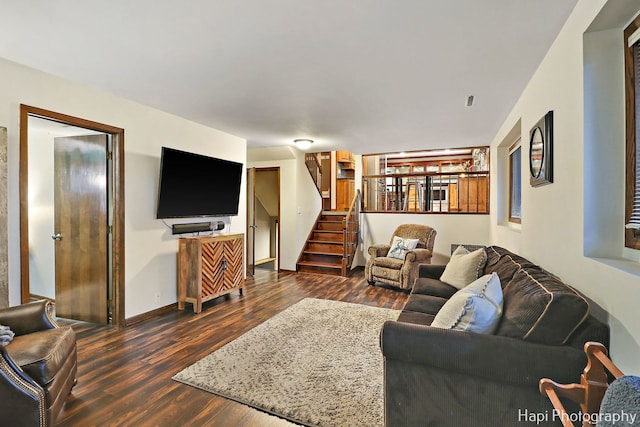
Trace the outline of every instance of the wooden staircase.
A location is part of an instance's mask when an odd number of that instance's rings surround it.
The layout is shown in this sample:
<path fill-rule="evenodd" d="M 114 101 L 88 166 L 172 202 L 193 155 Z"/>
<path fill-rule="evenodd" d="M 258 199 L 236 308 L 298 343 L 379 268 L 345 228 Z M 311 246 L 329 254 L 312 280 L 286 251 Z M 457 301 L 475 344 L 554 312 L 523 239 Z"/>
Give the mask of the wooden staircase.
<path fill-rule="evenodd" d="M 323 212 L 316 221 L 315 225 L 308 238 L 297 264 L 297 271 L 304 272 L 337 275 L 343 275 L 344 237 L 343 229 L 346 213 L 342 212 Z"/>
<path fill-rule="evenodd" d="M 296 266 L 296 271 L 301 272 L 324 274 L 342 276 L 347 277 L 350 273 L 354 257 L 359 241 L 359 220 L 361 199 L 360 190 L 357 190 L 351 202 L 348 212 L 330 211 L 324 211 L 320 213 L 308 237 L 304 247 L 299 256 Z M 317 153 L 313 154 L 306 153 L 305 158 L 305 163 L 312 177 L 321 196 L 322 167 Z"/>

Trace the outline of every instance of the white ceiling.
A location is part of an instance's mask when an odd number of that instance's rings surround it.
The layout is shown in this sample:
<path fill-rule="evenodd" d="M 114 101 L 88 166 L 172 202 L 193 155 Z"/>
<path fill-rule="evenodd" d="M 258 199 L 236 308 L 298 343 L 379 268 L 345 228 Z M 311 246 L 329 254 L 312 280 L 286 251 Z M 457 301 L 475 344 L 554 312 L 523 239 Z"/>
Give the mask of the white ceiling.
<path fill-rule="evenodd" d="M 294 138 L 314 138 L 314 151 L 344 149 L 362 153 L 485 145 L 490 143 L 578 0 L 148 0 L 114 1 L 103 0 L 3 1 L 0 31 L 0 56 L 83 84 L 89 85 L 247 139 L 250 148 L 291 145 Z M 475 95 L 474 107 L 464 106 L 468 95 Z"/>

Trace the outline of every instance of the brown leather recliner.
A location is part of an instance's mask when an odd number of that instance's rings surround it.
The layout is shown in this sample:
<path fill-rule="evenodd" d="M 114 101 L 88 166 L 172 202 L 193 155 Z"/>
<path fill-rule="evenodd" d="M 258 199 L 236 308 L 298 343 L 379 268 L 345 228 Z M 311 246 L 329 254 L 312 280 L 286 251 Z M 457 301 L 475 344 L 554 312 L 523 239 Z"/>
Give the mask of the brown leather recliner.
<path fill-rule="evenodd" d="M 53 302 L 43 300 L 17 306 L 0 309 L 0 325 L 9 326 L 16 335 L 7 346 L 0 346 L 0 419 L 3 426 L 53 426 L 56 418 L 76 381 L 77 363 L 77 351 L 75 334 L 71 327 L 60 327 L 53 318 Z"/>

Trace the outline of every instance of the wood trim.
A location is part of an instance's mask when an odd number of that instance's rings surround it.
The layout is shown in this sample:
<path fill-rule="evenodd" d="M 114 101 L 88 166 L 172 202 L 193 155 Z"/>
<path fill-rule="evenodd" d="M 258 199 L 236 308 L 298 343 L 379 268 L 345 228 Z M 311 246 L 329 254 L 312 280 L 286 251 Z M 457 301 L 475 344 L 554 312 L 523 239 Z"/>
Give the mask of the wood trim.
<path fill-rule="evenodd" d="M 406 157 L 412 157 L 411 154 L 429 151 L 438 151 L 446 149 L 444 148 L 440 149 L 437 148 L 433 149 L 413 150 L 404 152 L 406 155 Z M 465 150 L 467 149 L 472 150 L 476 148 L 487 148 L 487 154 L 491 146 L 470 146 L 466 147 L 451 147 L 452 150 Z M 374 153 L 370 153 L 362 154 L 362 156 L 374 156 L 378 155 L 379 156 L 384 155 L 397 154 L 401 152 L 376 152 Z M 446 155 L 438 156 L 439 157 L 456 156 L 460 156 L 460 154 L 454 154 L 450 155 L 444 154 Z"/>
<path fill-rule="evenodd" d="M 512 223 L 521 224 L 521 217 L 513 217 L 512 214 L 513 200 L 512 196 L 513 170 L 512 154 L 520 148 L 520 161 L 522 165 L 522 152 L 521 137 L 515 143 L 510 146 L 508 154 L 509 172 L 509 183 L 508 190 L 509 194 L 508 213 L 508 221 Z M 520 170 L 521 174 L 521 183 L 522 181 L 522 166 L 521 166 Z"/>
<path fill-rule="evenodd" d="M 277 173 L 277 186 L 278 208 L 277 238 L 278 242 L 277 247 L 277 271 L 280 272 L 281 258 L 281 221 L 282 217 L 281 210 L 281 173 L 279 165 L 278 167 L 273 167 L 255 168 L 256 174 L 256 179 L 258 171 L 273 171 Z M 255 191 L 255 184 L 254 189 Z"/>
<path fill-rule="evenodd" d="M 640 27 L 640 14 L 625 28 L 623 40 L 624 46 L 625 92 L 625 118 L 626 128 L 625 133 L 626 137 L 625 164 L 626 169 L 625 178 L 625 223 L 629 222 L 633 209 L 636 176 L 635 178 L 635 164 L 637 139 L 636 130 L 636 120 L 637 112 L 635 102 L 635 90 L 637 82 L 635 82 L 634 57 L 633 56 L 634 48 L 627 45 L 628 38 L 634 31 Z M 636 249 L 640 249 L 640 235 L 635 235 L 633 230 L 625 229 L 625 247 Z"/>
<path fill-rule="evenodd" d="M 20 140 L 19 187 L 20 201 L 19 205 L 20 211 L 20 260 L 21 282 L 21 303 L 26 303 L 30 301 L 29 272 L 29 245 L 28 222 L 28 125 L 29 107 L 22 105 L 20 107 Z"/>
<path fill-rule="evenodd" d="M 141 324 L 153 319 L 157 319 L 157 318 L 175 311 L 178 309 L 178 303 L 174 303 L 163 307 L 160 307 L 156 309 L 125 319 L 123 326 L 131 326 Z"/>
<path fill-rule="evenodd" d="M 126 326 L 125 317 L 125 231 L 124 226 L 125 222 L 125 175 L 124 162 L 125 158 L 124 147 L 124 129 L 120 129 L 117 133 L 112 134 L 113 142 L 113 194 L 112 251 L 113 321 L 115 325 L 122 326 Z"/>
<path fill-rule="evenodd" d="M 28 119 L 30 115 L 54 121 L 110 134 L 113 140 L 113 229 L 112 233 L 113 245 L 112 257 L 113 317 L 113 324 L 124 327 L 124 302 L 125 296 L 124 283 L 124 239 L 125 235 L 124 230 L 124 129 L 32 106 L 20 104 L 20 159 L 19 170 L 20 182 L 19 186 L 20 198 L 20 240 L 21 302 L 25 303 L 30 300 L 29 267 L 28 200 Z"/>

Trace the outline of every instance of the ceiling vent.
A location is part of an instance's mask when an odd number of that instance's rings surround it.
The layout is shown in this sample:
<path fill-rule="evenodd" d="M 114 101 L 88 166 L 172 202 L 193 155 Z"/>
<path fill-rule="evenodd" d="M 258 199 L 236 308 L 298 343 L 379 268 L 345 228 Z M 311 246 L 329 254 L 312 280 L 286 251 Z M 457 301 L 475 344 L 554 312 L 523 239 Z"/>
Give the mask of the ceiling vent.
<path fill-rule="evenodd" d="M 466 106 L 469 107 L 473 106 L 475 97 L 473 95 L 469 95 L 466 100 Z"/>

